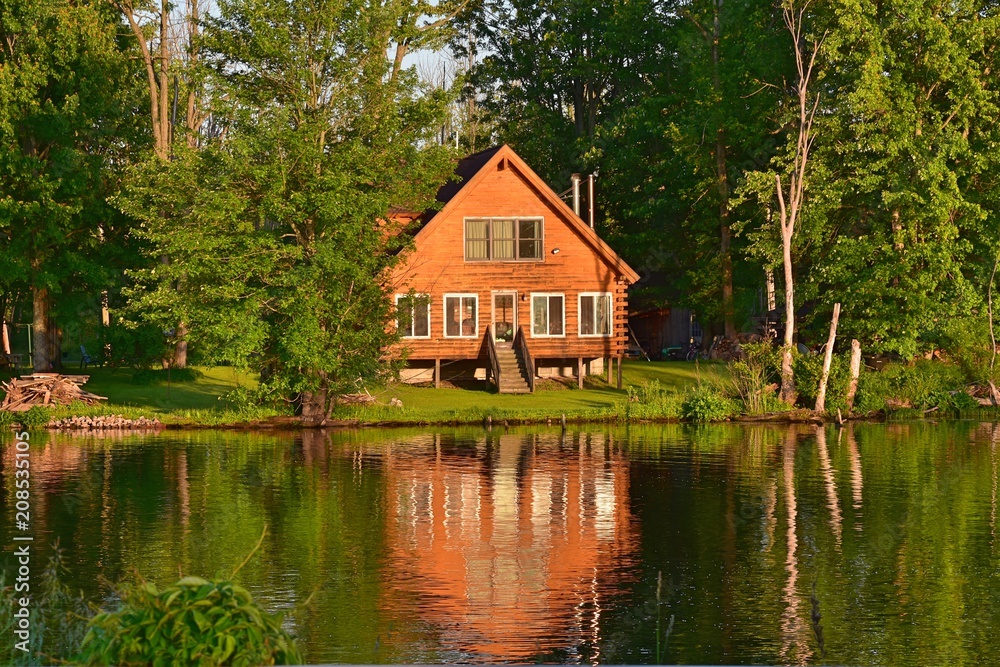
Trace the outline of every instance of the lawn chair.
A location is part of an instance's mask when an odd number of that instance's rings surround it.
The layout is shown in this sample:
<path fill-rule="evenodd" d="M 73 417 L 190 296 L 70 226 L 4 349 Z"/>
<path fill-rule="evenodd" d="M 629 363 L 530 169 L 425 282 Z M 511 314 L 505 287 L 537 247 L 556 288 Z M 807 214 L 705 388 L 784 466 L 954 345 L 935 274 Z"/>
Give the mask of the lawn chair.
<path fill-rule="evenodd" d="M 95 360 L 87 353 L 85 346 L 81 345 L 80 348 L 81 353 L 81 357 L 80 368 L 85 369 L 89 365 L 96 364 Z"/>

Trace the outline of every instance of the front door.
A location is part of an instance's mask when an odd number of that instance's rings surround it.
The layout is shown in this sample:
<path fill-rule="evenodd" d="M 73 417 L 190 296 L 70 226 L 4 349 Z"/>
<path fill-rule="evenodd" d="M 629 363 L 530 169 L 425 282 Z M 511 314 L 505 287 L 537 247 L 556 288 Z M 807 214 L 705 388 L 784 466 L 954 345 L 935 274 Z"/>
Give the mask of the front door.
<path fill-rule="evenodd" d="M 493 317 L 492 322 L 495 341 L 512 342 L 516 328 L 516 292 L 495 292 L 493 296 Z"/>

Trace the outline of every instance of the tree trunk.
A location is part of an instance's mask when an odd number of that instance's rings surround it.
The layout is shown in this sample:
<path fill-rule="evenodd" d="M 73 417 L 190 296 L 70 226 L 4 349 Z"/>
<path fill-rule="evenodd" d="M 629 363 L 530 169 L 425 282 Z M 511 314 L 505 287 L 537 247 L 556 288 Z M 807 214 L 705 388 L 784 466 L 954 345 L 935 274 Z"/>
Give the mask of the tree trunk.
<path fill-rule="evenodd" d="M 849 414 L 852 411 L 857 390 L 860 372 L 861 362 L 861 348 L 859 340 L 853 339 L 851 343 L 850 378 L 846 401 Z"/>
<path fill-rule="evenodd" d="M 835 303 L 833 311 L 833 315 L 828 339 L 825 350 L 821 377 L 817 394 L 814 410 L 819 413 L 825 411 L 825 400 L 832 358 L 840 312 L 840 303 Z"/>
<path fill-rule="evenodd" d="M 783 402 L 793 406 L 797 398 L 797 392 L 794 381 L 792 359 L 792 352 L 794 325 L 794 290 L 791 257 L 791 233 L 785 233 L 784 226 L 782 232 L 784 273 L 785 281 L 785 326 L 782 356 L 780 397 Z"/>
<path fill-rule="evenodd" d="M 177 341 L 174 348 L 173 367 L 179 369 L 187 368 L 187 354 L 188 350 L 187 335 L 188 331 L 186 325 L 182 322 L 177 324 L 176 333 L 176 337 Z"/>
<path fill-rule="evenodd" d="M 46 372 L 51 371 L 52 367 L 50 352 L 49 327 L 50 323 L 49 312 L 49 294 L 47 289 L 32 287 L 33 301 L 33 326 L 32 333 L 33 351 L 32 360 L 34 372 Z"/>
<path fill-rule="evenodd" d="M 314 392 L 306 391 L 301 392 L 300 398 L 301 410 L 301 416 L 304 423 L 310 425 L 317 425 L 323 422 L 327 417 L 327 395 L 326 391 L 322 389 Z"/>
<path fill-rule="evenodd" d="M 722 309 L 725 337 L 731 340 L 735 338 L 733 274 L 732 260 L 730 247 L 731 243 L 730 213 L 727 162 L 727 153 L 724 128 L 720 125 L 716 131 L 715 161 L 718 192 L 720 199 L 719 209 L 720 221 L 720 251 L 722 266 Z M 718 100 L 723 94 L 721 82 L 720 65 L 721 15 L 723 0 L 715 0 L 713 16 L 713 28 L 711 38 L 711 53 L 713 69 L 713 90 Z"/>

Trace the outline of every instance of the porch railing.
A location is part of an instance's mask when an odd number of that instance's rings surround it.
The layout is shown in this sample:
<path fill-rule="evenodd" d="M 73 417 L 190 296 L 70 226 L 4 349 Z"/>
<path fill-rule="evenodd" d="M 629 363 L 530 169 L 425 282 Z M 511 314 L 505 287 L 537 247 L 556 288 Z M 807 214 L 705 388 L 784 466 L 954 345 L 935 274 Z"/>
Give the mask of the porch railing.
<path fill-rule="evenodd" d="M 516 353 L 525 367 L 529 388 L 533 393 L 535 384 L 535 369 L 533 360 L 530 352 L 528 348 L 526 337 L 523 331 L 523 327 L 519 326 L 513 342 L 513 347 Z"/>
<path fill-rule="evenodd" d="M 492 377 L 493 381 L 499 390 L 500 384 L 500 365 L 496 347 L 492 332 L 491 326 L 487 326 L 485 337 L 485 341 L 489 362 L 488 371 L 492 373 Z"/>

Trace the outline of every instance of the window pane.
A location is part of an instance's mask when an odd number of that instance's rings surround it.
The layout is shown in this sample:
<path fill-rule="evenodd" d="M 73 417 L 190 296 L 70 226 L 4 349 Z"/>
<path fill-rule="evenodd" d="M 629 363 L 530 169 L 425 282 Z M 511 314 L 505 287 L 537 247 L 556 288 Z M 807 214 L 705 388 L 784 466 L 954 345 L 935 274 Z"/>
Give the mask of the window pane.
<path fill-rule="evenodd" d="M 519 240 L 518 247 L 518 255 L 520 259 L 541 259 L 541 221 L 537 220 L 519 220 L 518 225 Z"/>
<path fill-rule="evenodd" d="M 595 297 L 591 296 L 582 296 L 580 300 L 580 335 L 592 335 L 595 333 L 594 326 L 595 317 L 594 306 Z"/>
<path fill-rule="evenodd" d="M 463 336 L 475 336 L 477 332 L 477 299 L 474 297 L 462 297 L 462 311 L 463 317 L 461 330 Z"/>
<path fill-rule="evenodd" d="M 465 222 L 466 228 L 466 259 L 475 260 L 489 259 L 489 220 L 468 220 Z"/>
<path fill-rule="evenodd" d="M 548 331 L 548 302 L 545 296 L 535 296 L 532 301 L 532 333 L 535 335 L 546 335 Z"/>
<path fill-rule="evenodd" d="M 413 336 L 421 337 L 425 337 L 429 336 L 430 325 L 429 320 L 430 315 L 429 308 L 430 306 L 428 297 L 424 296 L 416 297 L 413 310 Z"/>
<path fill-rule="evenodd" d="M 611 295 L 603 295 L 598 299 L 597 322 L 596 333 L 603 335 L 611 335 L 611 319 L 613 311 Z"/>
<path fill-rule="evenodd" d="M 491 258 L 495 260 L 509 260 L 515 258 L 514 251 L 515 238 L 514 237 L 514 220 L 491 220 L 491 235 L 493 240 Z"/>
<path fill-rule="evenodd" d="M 549 335 L 563 335 L 563 296 L 549 296 Z"/>
<path fill-rule="evenodd" d="M 406 337 L 412 336 L 412 315 L 410 302 L 408 296 L 397 296 L 396 301 L 396 309 L 397 313 L 396 318 L 397 330 L 401 336 Z"/>
<path fill-rule="evenodd" d="M 459 318 L 460 300 L 458 297 L 446 297 L 445 306 L 445 331 L 447 336 L 456 336 L 460 335 L 460 322 Z"/>

